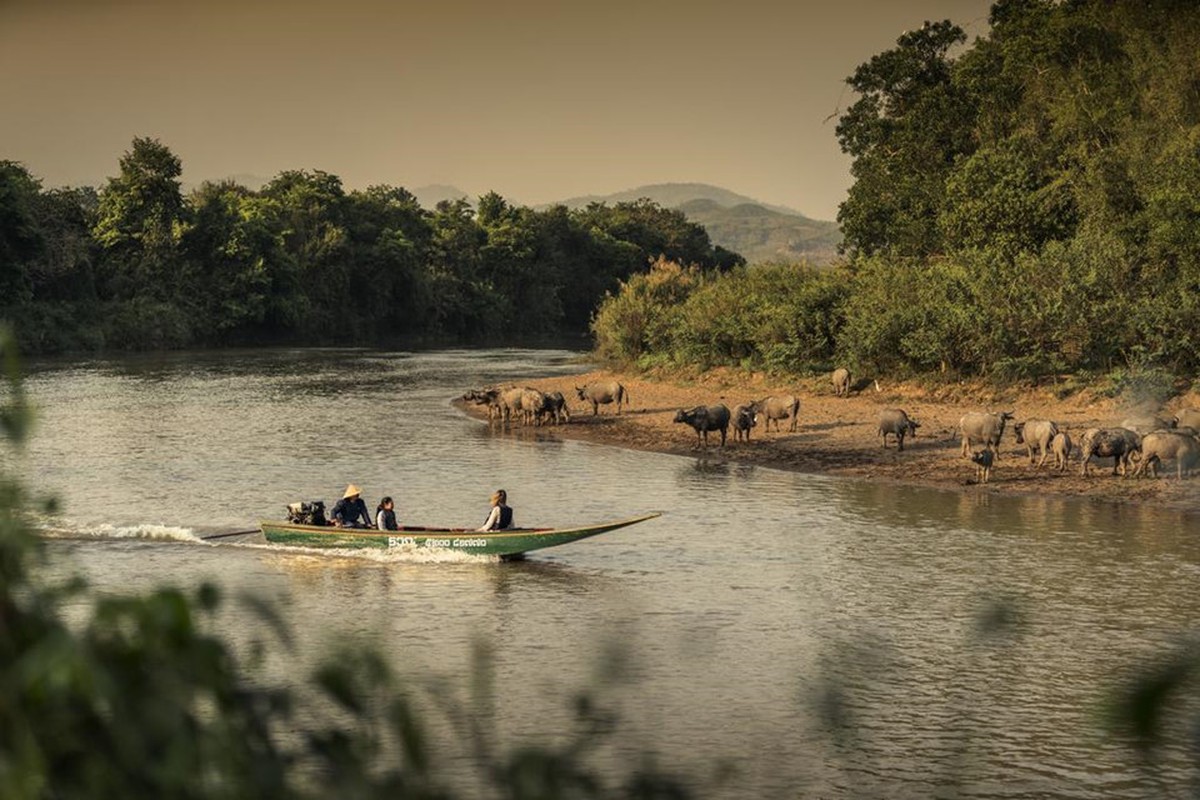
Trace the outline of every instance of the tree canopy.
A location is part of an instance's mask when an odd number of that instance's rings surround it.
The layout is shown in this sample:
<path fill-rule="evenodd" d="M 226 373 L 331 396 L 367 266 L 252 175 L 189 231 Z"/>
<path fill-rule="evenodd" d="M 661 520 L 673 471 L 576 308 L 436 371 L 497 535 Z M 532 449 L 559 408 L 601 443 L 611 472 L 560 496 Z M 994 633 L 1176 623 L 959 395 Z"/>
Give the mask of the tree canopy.
<path fill-rule="evenodd" d="M 24 349 L 35 352 L 103 347 L 145 348 L 252 343 L 375 343 L 399 336 L 497 341 L 585 332 L 599 299 L 660 256 L 719 270 L 742 262 L 737 255 L 713 246 L 702 226 L 644 199 L 572 211 L 562 207 L 537 210 L 513 205 L 493 191 L 481 196 L 476 207 L 464 199 L 426 209 L 404 188 L 383 185 L 347 191 L 338 176 L 317 170 L 285 170 L 256 192 L 232 181 L 205 183 L 185 195 L 181 187 L 182 162 L 163 142 L 138 137 L 119 161 L 119 172 L 100 189 L 47 190 L 19 162 L 0 161 L 0 318 L 12 318 Z"/>

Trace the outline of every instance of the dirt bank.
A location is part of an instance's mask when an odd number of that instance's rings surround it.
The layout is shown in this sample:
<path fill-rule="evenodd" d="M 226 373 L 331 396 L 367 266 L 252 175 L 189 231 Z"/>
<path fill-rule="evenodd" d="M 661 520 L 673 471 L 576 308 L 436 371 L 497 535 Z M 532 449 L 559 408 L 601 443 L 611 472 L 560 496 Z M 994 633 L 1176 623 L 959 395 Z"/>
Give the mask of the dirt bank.
<path fill-rule="evenodd" d="M 985 396 L 962 387 L 942 387 L 934 392 L 911 385 L 872 387 L 848 397 L 836 397 L 827 381 L 816 379 L 789 385 L 717 369 L 689 382 L 654 380 L 605 372 L 529 381 L 525 384 L 546 391 L 561 391 L 569 400 L 571 424 L 539 428 L 540 433 L 628 448 L 696 457 L 696 435 L 690 427 L 672 422 L 677 409 L 721 402 L 730 407 L 775 393 L 793 393 L 801 399 L 799 429 L 792 434 L 784 423 L 780 432 L 766 432 L 761 422 L 753 431 L 750 443 L 735 443 L 731 432 L 725 449 L 713 446 L 721 437 L 711 434 L 707 457 L 807 472 L 989 493 L 1077 496 L 1105 502 L 1149 504 L 1200 514 L 1200 476 L 1177 481 L 1173 473 L 1159 479 L 1127 479 L 1111 476 L 1111 459 L 1093 460 L 1089 477 L 1081 477 L 1078 453 L 1064 473 L 1053 469 L 1053 457 L 1040 469 L 1030 464 L 1024 448 L 1007 429 L 989 485 L 976 485 L 974 465 L 961 456 L 956 422 L 967 410 L 1014 410 L 1017 420 L 1041 418 L 1054 420 L 1078 442 L 1086 428 L 1117 425 L 1123 418 L 1145 410 L 1124 402 L 1083 393 L 1060 401 L 1049 389 Z M 601 406 L 600 416 L 593 416 L 590 404 L 577 400 L 573 387 L 589 381 L 618 379 L 626 386 L 632 403 L 618 417 L 613 406 Z M 879 411 L 888 407 L 900 407 L 922 424 L 916 439 L 907 439 L 904 452 L 897 452 L 894 442 L 885 450 L 877 433 Z M 1194 393 L 1169 404 L 1169 408 L 1200 407 L 1200 397 Z M 520 425 L 511 425 L 502 435 L 528 435 Z M 483 407 L 465 406 L 468 413 L 486 418 Z"/>

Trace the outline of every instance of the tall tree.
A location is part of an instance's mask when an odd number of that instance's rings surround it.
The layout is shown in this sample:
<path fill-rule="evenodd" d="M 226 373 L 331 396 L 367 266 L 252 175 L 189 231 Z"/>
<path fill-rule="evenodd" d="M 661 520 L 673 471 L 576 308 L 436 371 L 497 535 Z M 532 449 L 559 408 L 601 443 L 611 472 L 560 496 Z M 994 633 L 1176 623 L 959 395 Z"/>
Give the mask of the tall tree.
<path fill-rule="evenodd" d="M 189 198 L 193 218 L 181 237 L 182 249 L 191 266 L 190 272 L 195 278 L 195 301 L 204 322 L 203 331 L 217 341 L 226 341 L 251 332 L 265 320 L 274 274 L 282 260 L 277 241 L 270 228 L 270 221 L 263 212 L 263 203 L 245 188 L 231 182 L 211 183 L 205 182 Z"/>
<path fill-rule="evenodd" d="M 94 234 L 102 250 L 109 290 L 117 297 L 127 298 L 139 295 L 169 300 L 179 297 L 183 287 L 182 262 L 178 255 L 178 240 L 184 208 L 179 179 L 182 171 L 181 160 L 157 139 L 135 138 L 131 148 L 121 158 L 119 175 L 110 179 L 101 194 Z"/>
<path fill-rule="evenodd" d="M 29 298 L 31 294 L 29 263 L 45 248 L 35 215 L 40 184 L 21 164 L 11 161 L 0 161 L 0 307 L 11 305 Z"/>
<path fill-rule="evenodd" d="M 838 214 L 848 249 L 868 254 L 879 251 L 920 257 L 943 250 L 937 219 L 943 204 L 945 180 L 957 159 L 973 150 L 972 128 L 975 112 L 965 93 L 952 82 L 952 61 L 948 51 L 967 40 L 962 29 L 944 20 L 901 35 L 896 48 L 877 55 L 857 69 L 847 82 L 860 96 L 838 122 L 837 135 L 842 149 L 854 158 L 851 169 L 855 181 Z"/>

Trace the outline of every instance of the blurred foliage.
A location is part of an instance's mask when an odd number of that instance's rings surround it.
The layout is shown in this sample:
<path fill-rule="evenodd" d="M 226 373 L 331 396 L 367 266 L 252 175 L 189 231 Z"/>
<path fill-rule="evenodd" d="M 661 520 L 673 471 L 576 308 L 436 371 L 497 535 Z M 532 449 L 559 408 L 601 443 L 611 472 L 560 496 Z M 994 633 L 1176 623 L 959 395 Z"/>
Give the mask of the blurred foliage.
<path fill-rule="evenodd" d="M 560 206 L 541 211 L 513 206 L 493 192 L 479 198 L 477 211 L 465 200 L 447 201 L 428 211 L 404 188 L 381 186 L 347 192 L 336 174 L 289 169 L 255 192 L 232 181 L 205 184 L 185 195 L 181 190 L 182 161 L 158 140 L 138 138 L 121 158 L 119 172 L 98 192 L 90 188 L 46 190 L 20 163 L 0 160 L 0 318 L 13 322 L 25 352 L 39 353 L 107 348 L 140 349 L 281 342 L 307 344 L 380 341 L 396 335 L 495 341 L 584 332 L 599 298 L 661 256 L 719 271 L 743 262 L 740 256 L 713 245 L 702 226 L 647 200 L 569 210 Z"/>

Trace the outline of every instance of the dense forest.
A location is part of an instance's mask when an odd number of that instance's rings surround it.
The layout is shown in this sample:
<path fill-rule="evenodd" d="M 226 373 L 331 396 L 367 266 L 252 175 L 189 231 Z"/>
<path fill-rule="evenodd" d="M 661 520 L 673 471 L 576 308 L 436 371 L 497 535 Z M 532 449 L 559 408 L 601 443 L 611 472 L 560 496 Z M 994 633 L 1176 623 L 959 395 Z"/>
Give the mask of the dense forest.
<path fill-rule="evenodd" d="M 840 117 L 836 136 L 852 159 L 853 186 L 840 208 L 846 263 L 828 275 L 801 268 L 751 267 L 720 275 L 684 262 L 660 265 L 655 276 L 635 276 L 599 310 L 594 326 L 599 353 L 621 361 L 744 365 L 799 373 L 841 362 L 866 370 L 982 375 L 1006 381 L 1085 371 L 1195 375 L 1200 363 L 1200 6 L 1190 1 L 1004 0 L 992 6 L 989 32 L 968 45 L 963 29 L 946 20 L 903 33 L 894 48 L 873 57 L 847 79 L 857 99 Z"/>
<path fill-rule="evenodd" d="M 475 207 L 465 200 L 440 203 L 435 210 L 424 210 L 409 191 L 385 185 L 347 192 L 337 176 L 319 171 L 284 171 L 257 192 L 232 182 L 206 183 L 185 196 L 181 187 L 182 161 L 157 139 L 137 138 L 120 160 L 119 174 L 101 188 L 44 189 L 22 164 L 0 160 L 0 319 L 11 320 L 25 352 L 273 343 L 317 344 L 378 342 L 401 336 L 493 342 L 584 332 L 599 298 L 661 255 L 716 271 L 740 264 L 740 256 L 712 245 L 704 229 L 681 214 L 646 201 L 539 210 L 513 206 L 495 192 L 480 197 Z"/>

